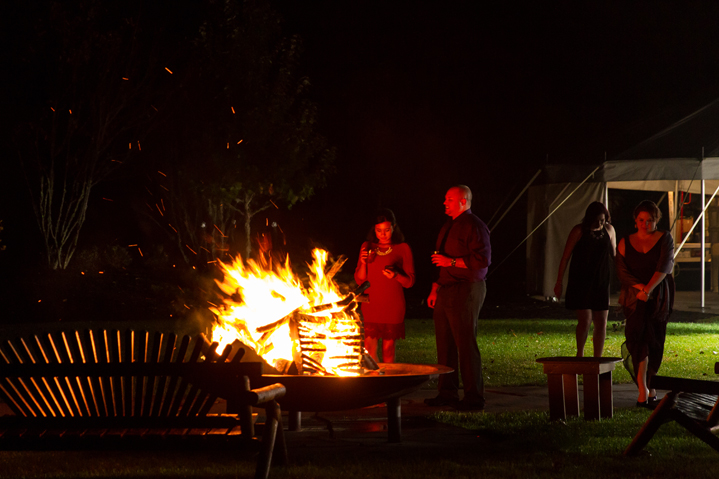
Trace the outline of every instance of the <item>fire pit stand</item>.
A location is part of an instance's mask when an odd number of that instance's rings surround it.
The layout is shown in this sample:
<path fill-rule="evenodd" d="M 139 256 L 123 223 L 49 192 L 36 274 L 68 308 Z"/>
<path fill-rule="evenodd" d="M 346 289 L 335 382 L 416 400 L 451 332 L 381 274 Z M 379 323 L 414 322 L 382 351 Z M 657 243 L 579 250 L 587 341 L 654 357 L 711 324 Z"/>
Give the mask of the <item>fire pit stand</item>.
<path fill-rule="evenodd" d="M 385 402 L 387 406 L 388 438 L 391 443 L 401 442 L 401 397 L 418 389 L 424 384 L 442 374 L 452 372 L 450 368 L 439 365 L 428 365 L 397 363 L 379 363 L 380 369 L 364 375 L 352 377 L 289 375 L 263 375 L 257 387 L 279 382 L 286 387 L 287 393 L 279 401 L 283 410 L 289 411 L 289 431 L 301 431 L 301 411 L 312 412 L 327 412 L 361 408 Z"/>

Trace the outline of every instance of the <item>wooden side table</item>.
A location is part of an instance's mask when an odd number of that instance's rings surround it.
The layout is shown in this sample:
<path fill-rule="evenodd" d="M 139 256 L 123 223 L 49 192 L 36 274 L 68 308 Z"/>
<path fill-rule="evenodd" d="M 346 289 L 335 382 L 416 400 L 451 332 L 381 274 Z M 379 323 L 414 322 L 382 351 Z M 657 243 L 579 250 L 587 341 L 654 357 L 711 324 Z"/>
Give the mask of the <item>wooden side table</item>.
<path fill-rule="evenodd" d="M 564 420 L 568 416 L 579 416 L 579 400 L 577 375 L 581 374 L 583 378 L 584 392 L 584 417 L 588 420 L 596 420 L 613 417 L 612 371 L 615 369 L 616 363 L 621 362 L 622 358 L 603 357 L 599 358 L 589 357 L 548 357 L 535 360 L 543 365 L 543 372 L 548 376 L 548 385 L 550 412 L 550 420 Z"/>

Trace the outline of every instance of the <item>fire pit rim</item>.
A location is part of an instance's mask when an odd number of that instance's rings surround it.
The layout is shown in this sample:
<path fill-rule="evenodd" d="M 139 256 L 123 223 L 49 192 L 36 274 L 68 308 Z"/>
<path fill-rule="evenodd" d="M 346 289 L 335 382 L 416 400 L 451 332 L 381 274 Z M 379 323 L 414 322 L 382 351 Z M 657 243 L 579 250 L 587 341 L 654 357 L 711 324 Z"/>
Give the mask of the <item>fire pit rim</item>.
<path fill-rule="evenodd" d="M 286 386 L 287 394 L 278 401 L 286 410 L 315 412 L 349 410 L 373 405 L 406 395 L 418 389 L 427 382 L 453 370 L 445 366 L 402 363 L 380 363 L 380 367 L 385 367 L 385 375 L 371 374 L 350 377 L 307 375 L 282 375 L 274 374 L 261 376 L 262 381 L 268 384 L 278 382 Z M 393 370 L 400 371 L 404 369 L 415 370 L 392 375 Z"/>
<path fill-rule="evenodd" d="M 312 375 L 271 374 L 264 374 L 261 376 L 271 378 L 302 377 L 313 378 L 321 378 L 333 380 L 343 379 L 376 378 L 410 377 L 417 376 L 437 376 L 440 374 L 452 373 L 453 369 L 446 366 L 435 364 L 394 363 L 378 363 L 380 369 L 376 371 L 370 371 L 365 374 L 357 376 L 334 376 Z"/>

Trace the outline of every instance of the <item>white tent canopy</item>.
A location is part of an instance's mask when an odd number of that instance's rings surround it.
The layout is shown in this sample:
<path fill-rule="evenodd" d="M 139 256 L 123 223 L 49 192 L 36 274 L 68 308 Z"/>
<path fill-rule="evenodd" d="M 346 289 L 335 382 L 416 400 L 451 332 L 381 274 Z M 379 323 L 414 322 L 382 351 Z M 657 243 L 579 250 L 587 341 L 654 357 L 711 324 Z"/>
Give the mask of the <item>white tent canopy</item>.
<path fill-rule="evenodd" d="M 593 201 L 601 201 L 608 205 L 608 189 L 617 189 L 668 192 L 671 225 L 675 222 L 677 192 L 684 192 L 712 194 L 719 186 L 719 98 L 713 102 L 645 141 L 619 155 L 613 160 L 604 162 L 590 178 L 585 178 L 596 166 L 549 165 L 544 168 L 542 184 L 529 188 L 527 232 L 534 231 L 541 222 L 546 221 L 527 241 L 527 293 L 551 297 L 566 239 L 572 227 L 580 223 L 587 205 Z M 704 263 L 702 262 L 702 306 L 704 305 L 703 284 Z M 562 206 L 548 218 L 551 212 L 562 202 Z M 703 234 L 702 239 L 701 252 L 705 247 Z M 704 216 L 700 227 L 704 229 Z"/>
<path fill-rule="evenodd" d="M 608 188 L 617 189 L 652 191 L 671 191 L 675 190 L 696 193 L 700 193 L 701 179 L 705 180 L 706 188 L 713 191 L 719 184 L 719 158 L 710 158 L 681 158 L 638 160 L 615 160 L 604 162 L 601 171 L 601 180 L 606 183 Z M 719 136 L 719 124 L 717 133 Z"/>

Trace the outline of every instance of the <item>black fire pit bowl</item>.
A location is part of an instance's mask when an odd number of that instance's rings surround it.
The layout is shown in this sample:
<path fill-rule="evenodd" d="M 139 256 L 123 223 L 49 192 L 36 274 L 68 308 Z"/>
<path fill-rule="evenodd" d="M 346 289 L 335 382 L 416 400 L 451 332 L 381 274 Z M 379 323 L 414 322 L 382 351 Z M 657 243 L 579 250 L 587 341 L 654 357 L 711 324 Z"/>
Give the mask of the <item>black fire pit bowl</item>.
<path fill-rule="evenodd" d="M 370 406 L 403 396 L 416 390 L 429 381 L 453 370 L 444 366 L 400 363 L 379 363 L 380 369 L 364 375 L 351 377 L 325 376 L 262 375 L 260 387 L 280 382 L 287 388 L 287 394 L 279 400 L 283 410 L 317 412 L 346 410 Z"/>

